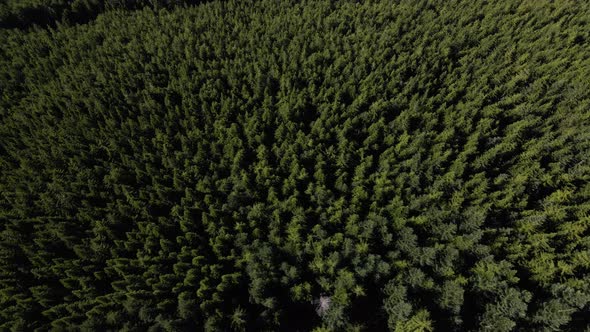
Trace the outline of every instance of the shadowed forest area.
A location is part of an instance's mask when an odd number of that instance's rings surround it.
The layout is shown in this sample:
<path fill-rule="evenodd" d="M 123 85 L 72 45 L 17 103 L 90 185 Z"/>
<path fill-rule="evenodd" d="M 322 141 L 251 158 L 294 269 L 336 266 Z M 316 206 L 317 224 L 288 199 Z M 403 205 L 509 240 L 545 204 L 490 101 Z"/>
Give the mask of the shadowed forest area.
<path fill-rule="evenodd" d="M 0 331 L 115 331 L 582 331 L 590 329 L 590 2 L 580 1 L 420 0 L 362 1 L 6 0 L 0 6 Z"/>

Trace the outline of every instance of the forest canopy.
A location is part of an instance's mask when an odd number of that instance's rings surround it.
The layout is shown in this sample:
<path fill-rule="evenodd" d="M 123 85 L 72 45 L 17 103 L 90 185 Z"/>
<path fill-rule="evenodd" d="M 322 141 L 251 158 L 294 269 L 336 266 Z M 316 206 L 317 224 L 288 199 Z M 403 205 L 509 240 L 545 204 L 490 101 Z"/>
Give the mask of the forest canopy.
<path fill-rule="evenodd" d="M 0 7 L 0 330 L 23 331 L 69 330 L 126 331 L 582 331 L 590 327 L 590 1 L 429 1 L 321 1 L 7 0 Z"/>

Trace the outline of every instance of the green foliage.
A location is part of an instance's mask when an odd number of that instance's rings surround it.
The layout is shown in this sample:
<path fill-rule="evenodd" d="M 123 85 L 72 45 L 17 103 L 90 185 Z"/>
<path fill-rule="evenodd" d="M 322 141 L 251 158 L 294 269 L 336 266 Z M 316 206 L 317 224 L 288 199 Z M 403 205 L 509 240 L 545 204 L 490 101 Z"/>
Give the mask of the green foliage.
<path fill-rule="evenodd" d="M 590 5 L 583 1 L 287 1 L 55 0 L 10 0 L 0 3 L 0 330 L 245 331 L 385 331 L 580 331 L 590 327 L 590 74 L 588 22 Z"/>
<path fill-rule="evenodd" d="M 101 13 L 111 10 L 121 9 L 126 10 L 135 10 L 150 7 L 155 9 L 168 8 L 172 8 L 183 5 L 197 4 L 206 1 L 194 0 L 5 0 L 0 6 L 0 28 L 11 28 L 28 29 L 34 26 L 46 27 L 50 26 L 54 27 L 58 24 L 67 25 L 82 23 L 87 23 L 95 18 Z"/>

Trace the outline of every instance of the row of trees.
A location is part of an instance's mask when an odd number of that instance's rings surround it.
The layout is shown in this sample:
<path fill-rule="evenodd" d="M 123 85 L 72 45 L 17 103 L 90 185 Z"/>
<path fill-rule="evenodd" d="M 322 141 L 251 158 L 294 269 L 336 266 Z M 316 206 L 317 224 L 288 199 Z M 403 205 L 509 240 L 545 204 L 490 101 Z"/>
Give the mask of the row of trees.
<path fill-rule="evenodd" d="M 21 29 L 29 29 L 34 26 L 55 28 L 59 24 L 63 25 L 84 24 L 94 19 L 101 13 L 113 10 L 136 10 L 148 7 L 154 9 L 182 7 L 188 5 L 195 5 L 206 1 L 198 0 L 4 0 L 0 5 L 0 28 Z"/>
<path fill-rule="evenodd" d="M 439 331 L 581 330 L 590 327 L 590 146 L 588 32 L 589 4 L 577 2 L 485 1 L 280 2 L 267 0 L 218 2 L 172 9 L 147 7 L 133 11 L 108 10 L 87 24 L 0 30 L 0 329 L 22 330 L 73 329 L 144 331 L 218 330 L 351 330 Z"/>

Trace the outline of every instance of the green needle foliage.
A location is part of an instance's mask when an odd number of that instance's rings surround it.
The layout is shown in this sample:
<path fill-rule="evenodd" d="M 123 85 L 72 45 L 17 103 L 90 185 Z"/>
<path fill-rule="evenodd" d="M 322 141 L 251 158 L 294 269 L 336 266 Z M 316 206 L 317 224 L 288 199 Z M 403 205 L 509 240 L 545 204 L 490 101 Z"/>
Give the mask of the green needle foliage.
<path fill-rule="evenodd" d="M 9 0 L 0 7 L 0 330 L 193 331 L 581 331 L 590 328 L 590 5 L 587 1 L 292 1 L 177 1 Z"/>

